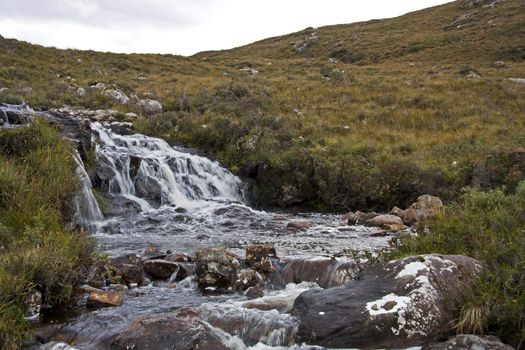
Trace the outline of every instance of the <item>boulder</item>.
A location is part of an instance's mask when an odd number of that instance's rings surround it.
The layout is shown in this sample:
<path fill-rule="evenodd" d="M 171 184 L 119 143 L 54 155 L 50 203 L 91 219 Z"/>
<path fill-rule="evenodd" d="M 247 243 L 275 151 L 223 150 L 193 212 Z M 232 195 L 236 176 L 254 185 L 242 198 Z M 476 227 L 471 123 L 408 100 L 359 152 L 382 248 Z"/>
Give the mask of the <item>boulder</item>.
<path fill-rule="evenodd" d="M 139 100 L 138 105 L 147 113 L 153 114 L 157 113 L 161 113 L 163 109 L 162 105 L 159 101 L 150 99 L 146 99 L 144 100 Z"/>
<path fill-rule="evenodd" d="M 124 281 L 129 284 L 133 283 L 137 283 L 137 284 L 142 282 L 144 278 L 144 274 L 142 268 L 139 266 L 131 264 L 122 264 L 116 267 L 118 275 L 121 276 Z"/>
<path fill-rule="evenodd" d="M 288 222 L 287 227 L 288 230 L 293 231 L 304 231 L 312 227 L 312 223 L 311 223 L 307 221 L 301 221 L 297 220 L 299 221 L 292 221 Z"/>
<path fill-rule="evenodd" d="M 167 349 L 188 350 L 198 349 L 203 350 L 226 350 L 231 349 L 225 345 L 219 336 L 213 332 L 209 326 L 202 322 L 193 318 L 186 317 L 182 317 L 172 314 L 158 314 L 141 317 L 132 322 L 130 326 L 118 335 L 111 345 L 111 349 L 118 350 L 138 349 L 145 350 Z"/>
<path fill-rule="evenodd" d="M 237 279 L 237 271 L 240 264 L 237 257 L 223 248 L 204 248 L 196 251 L 196 270 L 198 285 L 201 290 L 207 292 L 223 292 L 232 289 Z"/>
<path fill-rule="evenodd" d="M 111 98 L 120 104 L 126 104 L 128 103 L 130 99 L 129 98 L 125 93 L 120 90 L 116 89 L 105 89 L 103 93 L 104 95 L 109 97 Z"/>
<path fill-rule="evenodd" d="M 480 336 L 468 334 L 459 334 L 445 342 L 441 343 L 428 344 L 423 346 L 422 350 L 479 350 L 483 349 L 490 350 L 513 350 L 513 347 L 506 344 L 502 343 L 500 339 L 494 336 Z"/>
<path fill-rule="evenodd" d="M 344 215 L 342 219 L 345 222 L 349 225 L 356 225 L 363 224 L 367 221 L 377 216 L 378 216 L 378 214 L 374 212 L 366 213 L 359 211 L 354 212 L 350 212 Z"/>
<path fill-rule="evenodd" d="M 164 279 L 172 277 L 174 274 L 174 280 L 181 280 L 187 276 L 186 270 L 183 264 L 177 262 L 173 262 L 159 259 L 145 261 L 143 266 L 144 270 L 153 276 L 159 278 Z"/>
<path fill-rule="evenodd" d="M 123 297 L 121 292 L 111 291 L 98 290 L 90 291 L 88 298 L 86 306 L 95 308 L 96 307 L 103 307 L 120 306 L 123 301 Z"/>
<path fill-rule="evenodd" d="M 392 231 L 396 231 L 401 230 L 406 228 L 401 218 L 394 215 L 386 214 L 384 215 L 379 215 L 367 221 L 367 225 L 372 226 L 380 227 L 386 230 Z"/>
<path fill-rule="evenodd" d="M 158 247 L 153 246 L 149 246 L 149 247 L 145 249 L 143 254 L 144 256 L 145 257 L 149 259 L 164 259 L 168 254 L 161 251 L 160 250 Z"/>
<path fill-rule="evenodd" d="M 292 313 L 299 320 L 298 335 L 300 341 L 328 347 L 363 348 L 404 348 L 420 345 L 435 337 L 451 330 L 451 324 L 459 315 L 459 310 L 464 299 L 464 290 L 471 288 L 481 269 L 480 263 L 474 259 L 461 256 L 423 255 L 405 258 L 369 267 L 362 272 L 356 281 L 342 286 L 323 290 L 312 290 L 301 294 L 295 301 Z"/>

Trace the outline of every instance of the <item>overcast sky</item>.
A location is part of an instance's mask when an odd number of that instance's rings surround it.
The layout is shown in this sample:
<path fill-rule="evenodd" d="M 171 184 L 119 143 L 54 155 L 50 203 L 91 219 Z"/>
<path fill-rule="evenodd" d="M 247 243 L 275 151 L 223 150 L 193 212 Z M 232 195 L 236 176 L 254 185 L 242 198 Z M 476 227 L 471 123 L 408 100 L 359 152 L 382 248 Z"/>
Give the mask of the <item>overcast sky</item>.
<path fill-rule="evenodd" d="M 206 50 L 226 49 L 246 44 L 268 37 L 285 34 L 306 28 L 396 16 L 412 11 L 444 3 L 451 0 L 259 0 L 0 0 L 0 35 L 49 46 L 129 53 L 133 52 L 168 53 L 187 55 Z"/>

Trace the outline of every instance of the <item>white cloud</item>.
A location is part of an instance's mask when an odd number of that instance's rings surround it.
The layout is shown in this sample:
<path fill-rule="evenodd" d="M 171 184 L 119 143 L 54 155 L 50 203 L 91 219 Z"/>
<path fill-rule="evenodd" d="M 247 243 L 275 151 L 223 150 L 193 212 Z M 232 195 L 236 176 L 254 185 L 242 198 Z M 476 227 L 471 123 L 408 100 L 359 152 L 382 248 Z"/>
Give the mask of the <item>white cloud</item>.
<path fill-rule="evenodd" d="M 119 52 L 142 52 L 171 53 L 189 55 L 203 50 L 226 49 L 269 37 L 300 30 L 306 27 L 355 22 L 369 19 L 391 17 L 427 7 L 444 3 L 451 0 L 354 0 L 286 0 L 246 1 L 236 0 L 29 0 L 0 0 L 0 35 L 11 37 L 49 46 Z"/>

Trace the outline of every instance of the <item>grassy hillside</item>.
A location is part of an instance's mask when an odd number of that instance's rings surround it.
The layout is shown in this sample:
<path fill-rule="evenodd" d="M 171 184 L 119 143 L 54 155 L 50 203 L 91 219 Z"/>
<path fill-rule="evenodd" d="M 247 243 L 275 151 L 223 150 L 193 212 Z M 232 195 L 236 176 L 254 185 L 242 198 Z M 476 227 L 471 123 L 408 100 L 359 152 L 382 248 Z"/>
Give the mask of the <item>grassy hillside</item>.
<path fill-rule="evenodd" d="M 523 165 L 513 157 L 513 149 L 525 142 L 525 85 L 507 80 L 511 77 L 525 77 L 525 4 L 518 0 L 488 1 L 459 1 L 392 19 L 311 29 L 226 51 L 201 53 L 189 58 L 166 55 L 126 55 L 46 48 L 12 40 L 0 39 L 0 85 L 9 88 L 0 98 L 7 101 L 22 98 L 38 108 L 59 107 L 65 104 L 93 108 L 114 108 L 123 112 L 137 112 L 146 118 L 135 124 L 138 131 L 162 137 L 172 142 L 198 148 L 216 156 L 234 171 L 255 180 L 258 204 L 283 206 L 307 203 L 320 209 L 381 209 L 409 203 L 419 194 L 428 192 L 453 200 L 465 185 L 488 187 L 506 185 L 512 189 L 523 176 Z M 78 97 L 76 87 L 84 87 L 95 81 L 121 89 L 127 94 L 161 100 L 165 114 L 152 116 L 144 114 L 134 102 L 120 106 L 97 90 Z"/>

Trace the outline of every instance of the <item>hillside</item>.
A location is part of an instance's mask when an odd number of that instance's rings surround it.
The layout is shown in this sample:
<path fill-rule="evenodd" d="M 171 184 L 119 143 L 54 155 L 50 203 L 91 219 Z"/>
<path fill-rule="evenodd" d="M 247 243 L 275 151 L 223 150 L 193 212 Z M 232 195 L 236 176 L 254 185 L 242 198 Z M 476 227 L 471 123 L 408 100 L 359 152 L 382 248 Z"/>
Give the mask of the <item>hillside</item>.
<path fill-rule="evenodd" d="M 477 185 L 486 188 L 504 185 L 512 189 L 523 176 L 523 164 L 518 164 L 512 151 L 525 141 L 525 85 L 507 78 L 525 78 L 525 4 L 520 0 L 486 1 L 459 1 L 390 19 L 310 29 L 226 51 L 200 53 L 192 57 L 161 55 L 127 55 L 47 48 L 7 39 L 0 39 L 0 77 L 1 99 L 6 102 L 26 101 L 36 108 L 54 108 L 66 105 L 93 109 L 112 108 L 122 112 L 118 117 L 125 120 L 124 112 L 134 112 L 145 117 L 135 121 L 137 131 L 165 138 L 171 142 L 197 148 L 214 155 L 236 172 L 255 181 L 254 200 L 261 205 L 290 205 L 305 204 L 321 209 L 387 209 L 395 205 L 409 204 L 421 193 L 433 193 L 452 201 L 465 185 Z M 96 81 L 117 89 L 133 98 L 124 105 L 88 86 Z M 154 116 L 144 112 L 135 102 L 144 98 L 160 100 L 164 113 Z"/>

